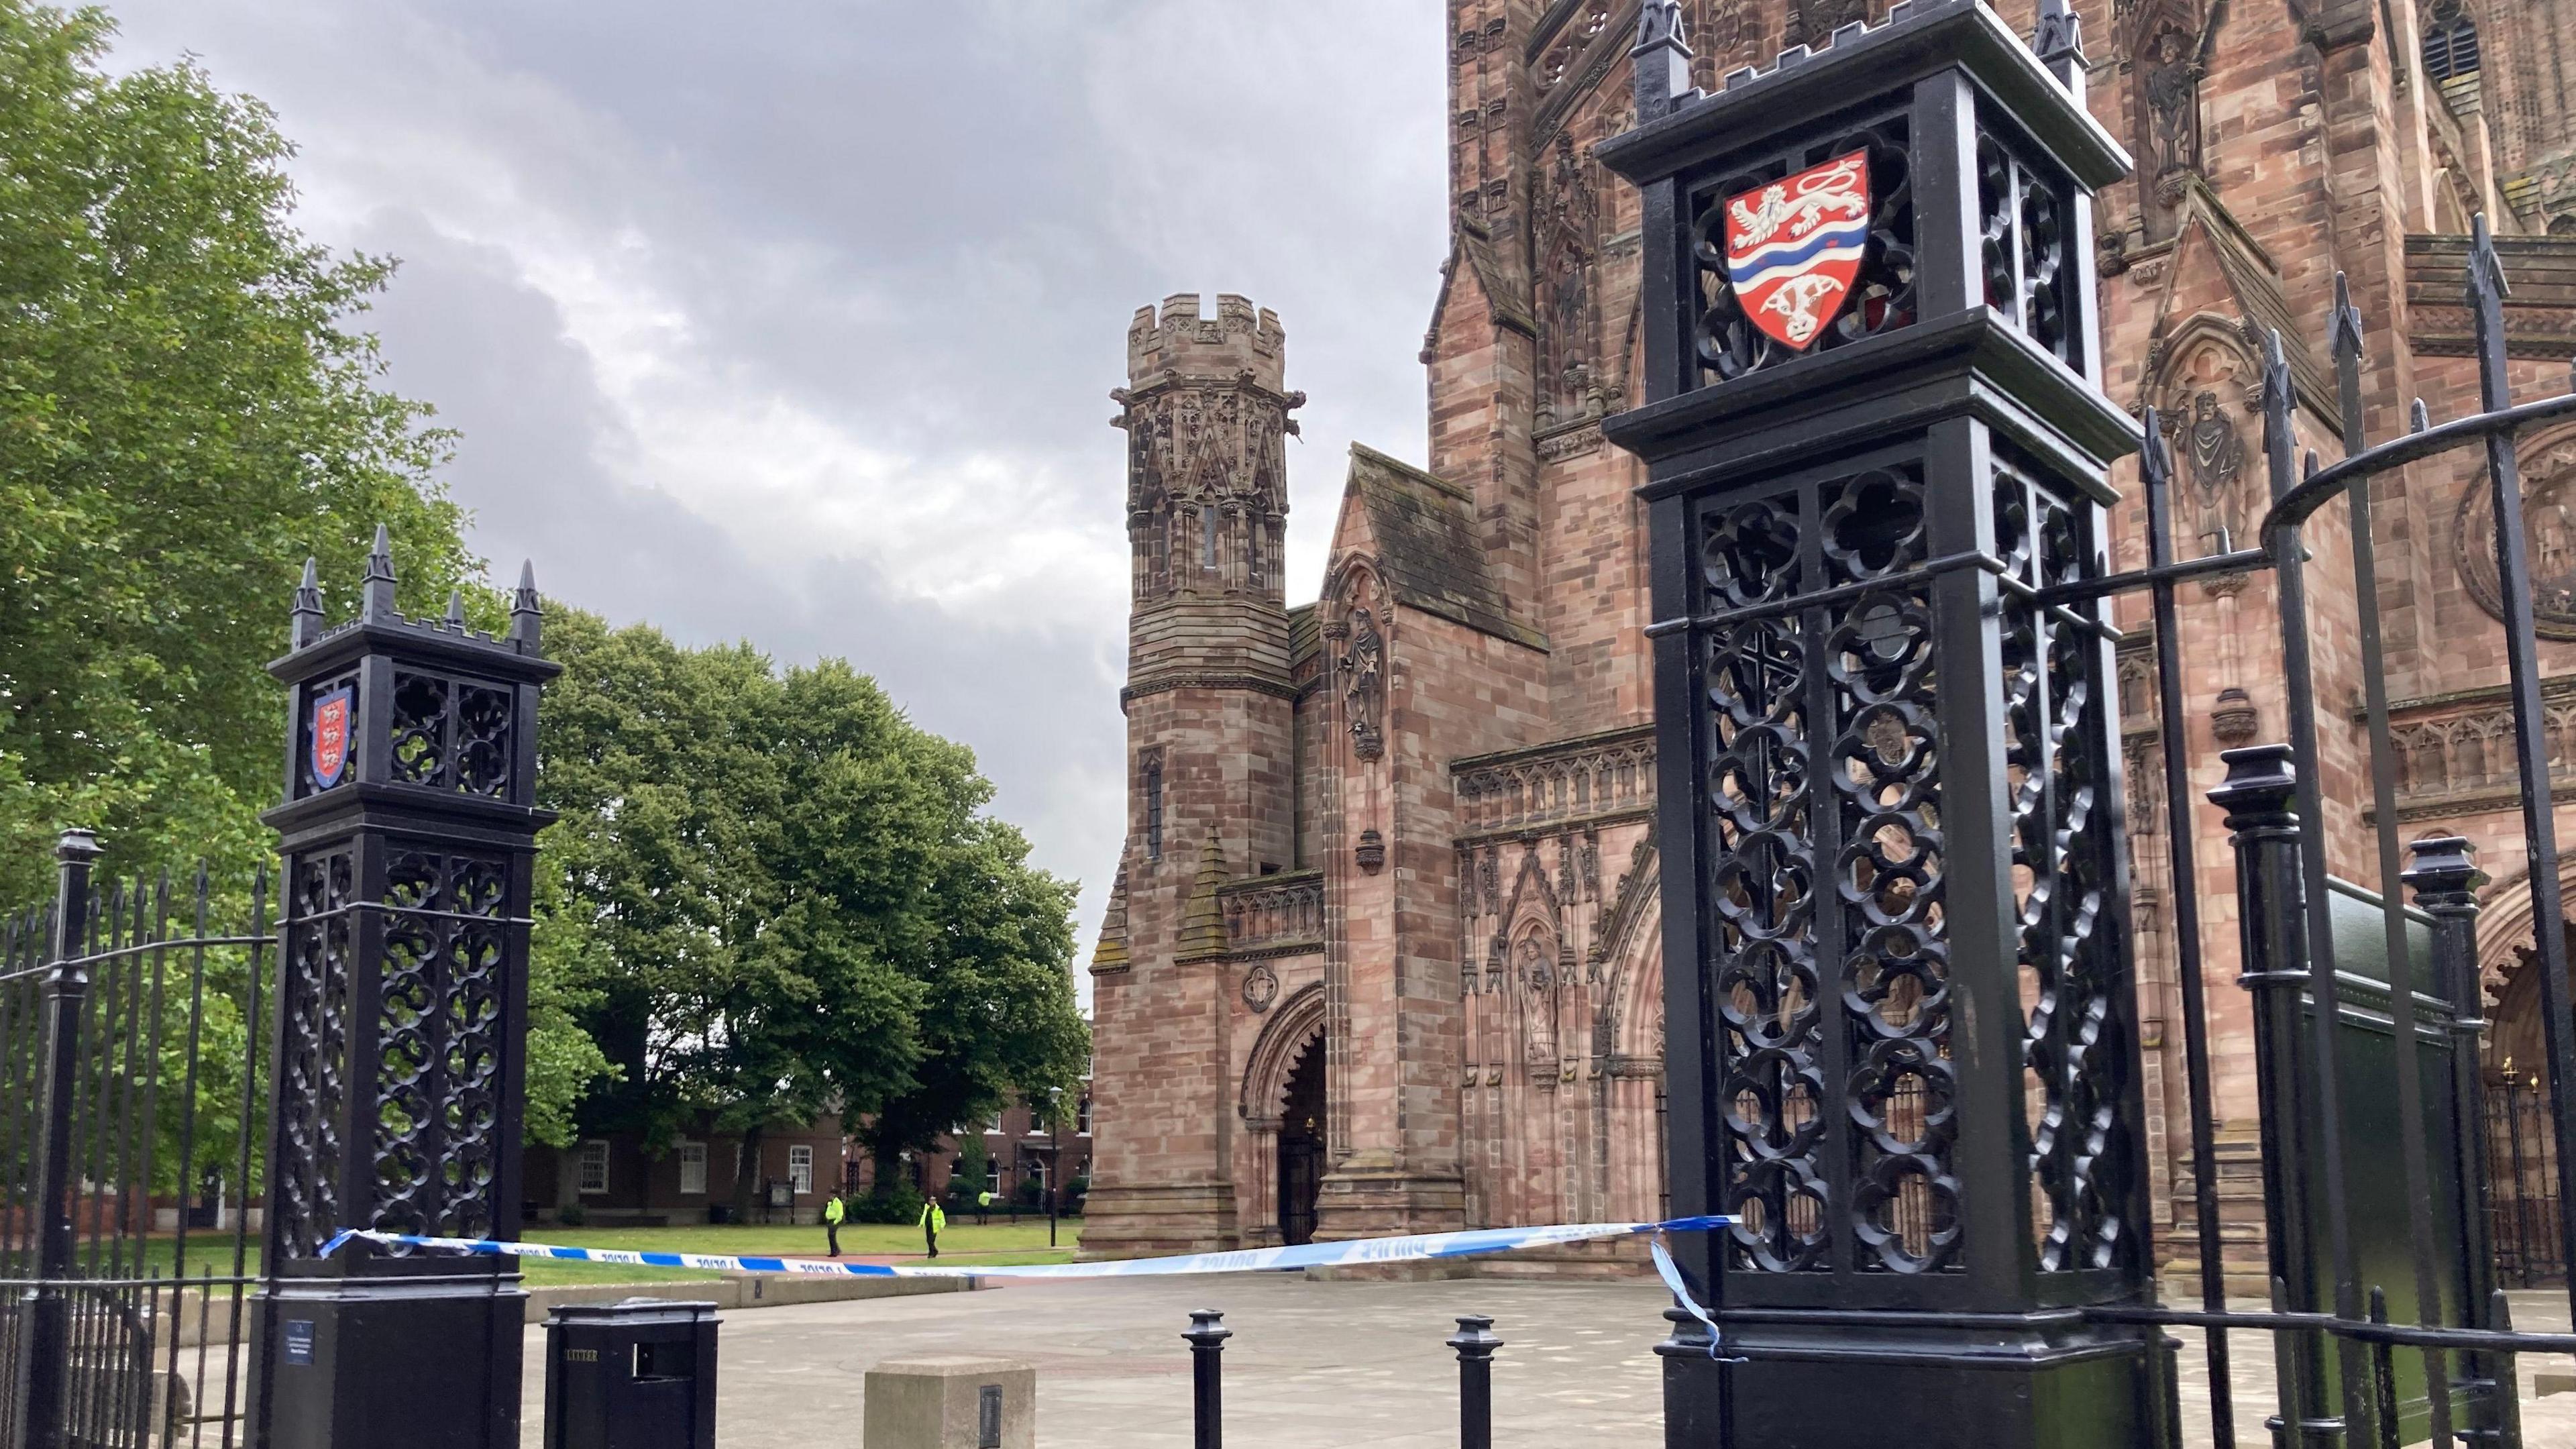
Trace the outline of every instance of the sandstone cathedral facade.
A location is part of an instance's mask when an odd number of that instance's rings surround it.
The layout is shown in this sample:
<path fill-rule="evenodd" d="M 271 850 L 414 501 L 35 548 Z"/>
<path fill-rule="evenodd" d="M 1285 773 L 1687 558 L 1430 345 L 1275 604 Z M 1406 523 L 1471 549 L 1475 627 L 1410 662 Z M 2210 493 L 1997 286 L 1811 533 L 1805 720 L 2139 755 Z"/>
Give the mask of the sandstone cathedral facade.
<path fill-rule="evenodd" d="M 1176 297 L 1134 319 L 1122 406 L 1133 566 L 1125 845 L 1095 957 L 1095 1172 L 1083 1249 L 1101 1255 L 1662 1214 L 1662 958 L 1644 520 L 1634 462 L 1601 439 L 1601 418 L 1634 404 L 1639 330 L 1638 199 L 1593 160 L 1593 146 L 1631 126 L 1629 59 L 1639 0 L 1449 0 L 1451 246 L 1422 353 L 1431 392 L 1427 470 L 1355 447 L 1315 603 L 1287 604 L 1283 436 L 1296 429 L 1280 322 L 1239 297 Z M 2177 464 L 2180 556 L 2247 547 L 2267 500 L 2257 414 L 2260 338 L 2277 329 L 2289 346 L 2303 442 L 2334 456 L 2338 412 L 2322 334 L 2339 270 L 2372 330 L 2363 389 L 2372 437 L 2402 430 L 2417 396 L 2440 418 L 2476 407 L 2461 289 L 2470 216 L 2489 216 L 2509 270 L 2508 334 L 2519 398 L 2565 389 L 2576 331 L 2576 0 L 2087 0 L 2090 109 L 2137 160 L 2136 178 L 2097 201 L 2106 391 L 2135 411 L 2158 408 Z M 2414 832 L 2467 835 L 2492 875 L 2482 919 L 2494 1069 L 2537 1062 L 2538 1005 L 2515 945 L 2530 938 L 2488 519 L 2471 461 L 2442 460 L 2385 487 L 2372 542 L 2400 766 L 2400 814 Z M 2152 1168 L 2160 1230 L 2188 1219 L 2191 1192 L 2150 622 L 2140 597 L 2122 602 L 2121 677 Z M 2268 574 L 2187 586 L 2180 628 L 2195 788 L 2216 783 L 2220 748 L 2284 736 L 2277 619 Z M 2234 868 L 2214 810 L 2193 831 L 2230 1253 L 2260 1254 L 2248 1009 L 2235 982 Z M 2525 439 L 2535 591 L 2567 762 L 2576 752 L 2576 427 Z M 1698 85 L 1880 16 L 1884 0 L 1685 0 Z M 2341 722 L 2358 696 L 2351 541 L 2330 519 L 2313 529 L 2320 695 Z M 2331 721 L 2322 745 L 2337 873 L 2375 884 L 2363 735 Z M 2125 466 L 2114 566 L 2147 561 L 2132 464 Z"/>

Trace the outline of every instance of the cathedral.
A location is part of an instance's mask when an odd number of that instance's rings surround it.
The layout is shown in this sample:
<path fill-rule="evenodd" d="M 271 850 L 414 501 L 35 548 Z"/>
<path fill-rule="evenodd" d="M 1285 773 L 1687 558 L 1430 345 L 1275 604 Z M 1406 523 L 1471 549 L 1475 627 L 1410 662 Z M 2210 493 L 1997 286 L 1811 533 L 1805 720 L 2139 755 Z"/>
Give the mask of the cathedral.
<path fill-rule="evenodd" d="M 1642 470 L 1601 436 L 1602 418 L 1639 402 L 1639 198 L 1596 163 L 1594 146 L 1632 126 L 1630 64 L 1639 0 L 1448 0 L 1450 247 L 1422 349 L 1430 396 L 1427 470 L 1354 446 L 1315 603 L 1287 603 L 1283 437 L 1297 428 L 1281 320 L 1240 297 L 1175 297 L 1134 317 L 1121 408 L 1133 566 L 1125 843 L 1095 957 L 1095 1167 L 1082 1249 L 1111 1256 L 1512 1224 L 1662 1217 L 1662 946 Z M 2576 332 L 2576 0 L 2089 0 L 2081 6 L 2091 112 L 2135 158 L 2135 176 L 2096 201 L 2105 391 L 2138 414 L 2156 408 L 2176 465 L 2179 556 L 2247 548 L 2268 500 L 2257 416 L 2261 338 L 2277 329 L 2288 347 L 2302 444 L 2336 455 L 2339 411 L 2323 333 L 2340 272 L 2370 330 L 2361 384 L 2370 436 L 2402 432 L 2419 397 L 2436 420 L 2477 407 L 2463 294 L 2470 217 L 2487 216 L 2508 269 L 2507 338 L 2518 399 L 2565 391 Z M 2480 915 L 2493 1070 L 2507 1080 L 2536 1063 L 2539 1032 L 2492 539 L 2473 457 L 2418 464 L 2378 495 L 2372 567 L 2409 833 L 2467 836 L 2490 876 Z M 2151 1162 L 2162 1259 L 2189 1257 L 2192 1192 L 2151 619 L 2143 596 L 2120 602 L 2120 668 Z M 2216 784 L 2222 748 L 2285 737 L 2278 616 L 2267 572 L 2185 585 L 2179 627 L 2194 789 Z M 2230 1270 L 2261 1271 L 2250 1013 L 2237 976 L 2235 868 L 2215 809 L 2193 830 Z M 2330 847 L 2338 875 L 2374 886 L 2350 537 L 2337 512 L 2309 531 Z M 2524 439 L 2535 594 L 2564 770 L 2576 761 L 2576 426 Z M 1685 0 L 1698 86 L 1882 15 L 1885 0 Z M 2114 567 L 2148 562 L 2133 459 L 2120 470 Z M 1615 1253 L 1568 1248 L 1538 1271 L 1599 1270 Z"/>

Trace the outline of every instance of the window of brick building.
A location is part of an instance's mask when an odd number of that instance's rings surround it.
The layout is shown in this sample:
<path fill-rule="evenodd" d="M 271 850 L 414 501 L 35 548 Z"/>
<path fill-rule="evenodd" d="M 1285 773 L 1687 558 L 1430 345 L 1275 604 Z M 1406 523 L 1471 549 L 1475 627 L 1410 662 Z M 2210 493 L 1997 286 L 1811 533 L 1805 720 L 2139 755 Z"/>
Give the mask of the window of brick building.
<path fill-rule="evenodd" d="M 1141 765 L 1140 775 L 1143 794 L 1146 857 L 1150 861 L 1158 861 L 1162 853 L 1163 823 L 1163 764 L 1161 751 L 1157 749 L 1146 752 Z"/>
<path fill-rule="evenodd" d="M 810 1144 L 790 1145 L 788 1156 L 789 1175 L 793 1192 L 800 1194 L 809 1194 L 813 1191 L 814 1149 Z"/>
<path fill-rule="evenodd" d="M 679 1161 L 679 1193 L 686 1195 L 704 1195 L 707 1189 L 707 1155 L 706 1144 L 702 1142 L 681 1142 L 678 1147 Z"/>
<path fill-rule="evenodd" d="M 2439 81 L 2476 73 L 2480 68 L 2479 39 L 2473 22 L 2456 0 L 2443 0 L 2431 8 L 2423 39 L 2423 58 L 2425 74 L 2432 80 Z"/>
<path fill-rule="evenodd" d="M 610 1149 L 606 1141 L 592 1140 L 581 1143 L 579 1161 L 579 1191 L 584 1194 L 606 1194 L 609 1189 L 609 1171 Z"/>

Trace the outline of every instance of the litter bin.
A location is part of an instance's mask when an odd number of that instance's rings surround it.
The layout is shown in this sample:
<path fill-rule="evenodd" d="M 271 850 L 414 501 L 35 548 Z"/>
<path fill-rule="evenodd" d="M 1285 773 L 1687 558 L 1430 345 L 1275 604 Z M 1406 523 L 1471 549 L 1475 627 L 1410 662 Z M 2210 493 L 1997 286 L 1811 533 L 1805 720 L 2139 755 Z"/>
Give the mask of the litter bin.
<path fill-rule="evenodd" d="M 635 1298 L 615 1303 L 568 1303 L 557 1306 L 547 1321 L 545 1449 L 713 1449 L 716 1382 L 716 1304 Z"/>

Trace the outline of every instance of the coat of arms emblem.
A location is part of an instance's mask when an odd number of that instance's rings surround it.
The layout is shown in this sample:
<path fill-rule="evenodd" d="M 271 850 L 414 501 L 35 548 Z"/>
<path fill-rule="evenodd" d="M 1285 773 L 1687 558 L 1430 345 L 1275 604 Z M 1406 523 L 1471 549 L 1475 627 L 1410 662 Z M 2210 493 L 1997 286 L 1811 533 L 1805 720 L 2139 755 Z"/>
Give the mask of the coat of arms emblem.
<path fill-rule="evenodd" d="M 344 686 L 318 694 L 312 705 L 309 729 L 309 763 L 314 786 L 326 791 L 340 783 L 348 764 L 351 741 L 354 689 Z"/>
<path fill-rule="evenodd" d="M 1761 331 L 1794 349 L 1805 350 L 1848 298 L 1868 239 L 1870 210 L 1867 151 L 1855 151 L 1724 200 L 1724 237 L 1727 272 L 1746 318 Z"/>

